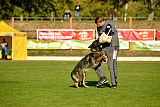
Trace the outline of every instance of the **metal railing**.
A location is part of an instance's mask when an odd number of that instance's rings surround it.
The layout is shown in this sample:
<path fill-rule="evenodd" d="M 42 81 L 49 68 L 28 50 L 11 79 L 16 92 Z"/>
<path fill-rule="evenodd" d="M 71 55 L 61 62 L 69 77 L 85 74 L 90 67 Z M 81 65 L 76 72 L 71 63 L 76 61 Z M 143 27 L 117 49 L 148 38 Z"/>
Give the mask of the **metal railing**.
<path fill-rule="evenodd" d="M 41 21 L 39 20 L 48 21 L 60 21 L 67 20 L 62 17 L 14 17 L 15 22 L 16 20 L 25 21 Z M 95 20 L 95 17 L 79 17 L 79 21 L 91 21 Z M 132 17 L 133 20 L 136 21 L 148 20 L 148 17 Z M 130 17 L 116 17 L 116 21 L 128 21 Z M 160 17 L 154 17 L 153 20 L 155 21 L 159 20 L 160 22 Z M 104 17 L 105 19 L 109 19 L 109 20 L 113 18 L 111 17 Z M 75 17 L 72 17 L 73 20 L 76 20 Z"/>

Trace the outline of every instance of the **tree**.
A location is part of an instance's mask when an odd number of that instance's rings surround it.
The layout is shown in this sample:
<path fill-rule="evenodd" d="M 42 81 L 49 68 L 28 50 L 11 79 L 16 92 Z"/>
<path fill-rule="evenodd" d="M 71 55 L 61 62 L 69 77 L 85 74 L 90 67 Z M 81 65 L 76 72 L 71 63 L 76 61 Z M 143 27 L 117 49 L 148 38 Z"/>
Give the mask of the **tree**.
<path fill-rule="evenodd" d="M 8 19 L 12 16 L 14 7 L 13 6 L 10 2 L 10 0 L 0 0 L 0 18 L 4 19 Z"/>
<path fill-rule="evenodd" d="M 154 16 L 155 12 L 153 11 L 157 8 L 156 7 L 160 2 L 159 0 L 146 0 L 145 2 L 147 5 L 150 12 L 149 16 L 148 17 L 148 21 L 153 21 Z"/>
<path fill-rule="evenodd" d="M 9 19 L 14 16 L 18 16 L 22 15 L 25 17 L 51 17 L 49 16 L 56 17 L 62 17 L 66 8 L 68 11 L 68 9 L 72 11 L 72 17 L 74 17 L 74 9 L 77 2 L 79 2 L 81 6 L 80 15 L 80 17 L 94 17 L 98 15 L 104 16 L 104 17 L 108 16 L 108 11 L 114 9 L 114 8 L 118 9 L 118 16 L 120 16 L 124 14 L 124 5 L 125 7 L 126 3 L 137 4 L 134 6 L 130 6 L 130 12 L 128 10 L 128 13 L 133 13 L 131 14 L 133 15 L 127 14 L 131 16 L 149 16 L 148 19 L 149 20 L 153 20 L 154 14 L 156 14 L 156 16 L 160 16 L 159 14 L 160 14 L 158 5 L 160 5 L 160 0 L 0 0 L 0 19 Z M 150 14 L 148 15 L 148 10 L 150 10 Z M 140 5 L 143 3 L 143 6 Z M 145 2 L 145 6 L 144 4 Z"/>

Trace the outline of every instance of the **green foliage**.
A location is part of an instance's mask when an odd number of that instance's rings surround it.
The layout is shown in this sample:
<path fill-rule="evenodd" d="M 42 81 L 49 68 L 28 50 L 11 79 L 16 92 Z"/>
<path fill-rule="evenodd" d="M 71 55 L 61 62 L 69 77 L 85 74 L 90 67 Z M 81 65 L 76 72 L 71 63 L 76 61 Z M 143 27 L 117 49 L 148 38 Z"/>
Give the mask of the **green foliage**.
<path fill-rule="evenodd" d="M 139 1 L 141 2 L 135 2 L 137 1 L 133 2 L 132 1 L 128 2 L 127 17 L 148 17 L 149 13 L 148 9 L 146 7 L 143 3 L 144 2 Z M 119 11 L 120 11 L 119 14 L 120 12 L 120 16 L 122 16 L 122 13 L 124 17 L 125 8 L 125 4 Z"/>
<path fill-rule="evenodd" d="M 157 6 L 157 8 L 155 10 L 155 15 L 156 17 L 160 17 L 160 2 Z"/>
<path fill-rule="evenodd" d="M 0 0 L 0 19 L 9 19 L 13 16 L 18 16 L 22 15 L 26 17 L 49 17 L 51 16 L 51 12 L 53 13 L 53 17 L 62 17 L 66 9 L 67 10 L 71 10 L 72 17 L 74 17 L 75 11 L 75 6 L 77 2 L 79 2 L 81 7 L 80 13 L 80 17 L 94 17 L 98 15 L 107 16 L 108 16 L 110 10 L 114 8 L 118 5 L 118 16 L 120 17 L 124 15 L 124 11 L 125 5 L 127 2 L 129 4 L 128 13 L 127 17 L 128 16 L 139 17 L 147 17 L 149 14 L 149 8 L 151 5 L 150 0 L 114 0 L 116 1 L 110 0 L 37 0 Z M 155 9 L 155 16 L 160 16 L 159 13 L 160 15 L 160 4 L 157 4 L 156 8 Z M 154 0 L 156 1 L 158 0 Z"/>
<path fill-rule="evenodd" d="M 13 6 L 10 2 L 10 0 L 4 0 L 0 1 L 0 19 L 7 19 L 11 17 L 13 12 L 14 7 Z"/>

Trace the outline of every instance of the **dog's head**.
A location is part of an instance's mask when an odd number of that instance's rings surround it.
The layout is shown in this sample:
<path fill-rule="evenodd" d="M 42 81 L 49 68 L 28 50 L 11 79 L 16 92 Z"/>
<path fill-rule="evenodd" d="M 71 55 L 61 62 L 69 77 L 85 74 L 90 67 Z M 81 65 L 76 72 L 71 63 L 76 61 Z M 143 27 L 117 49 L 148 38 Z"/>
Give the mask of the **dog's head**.
<path fill-rule="evenodd" d="M 88 48 L 91 48 L 89 49 L 93 52 L 97 52 L 101 51 L 101 43 L 100 45 L 99 40 L 95 40 Z"/>

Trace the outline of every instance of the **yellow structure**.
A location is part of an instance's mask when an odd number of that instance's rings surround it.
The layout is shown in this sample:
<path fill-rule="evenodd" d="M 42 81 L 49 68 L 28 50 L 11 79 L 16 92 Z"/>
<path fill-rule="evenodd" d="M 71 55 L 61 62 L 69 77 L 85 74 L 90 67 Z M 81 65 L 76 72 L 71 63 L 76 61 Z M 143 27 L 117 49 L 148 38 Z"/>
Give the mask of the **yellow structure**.
<path fill-rule="evenodd" d="M 27 60 L 27 37 L 25 32 L 21 32 L 14 29 L 2 21 L 0 23 L 0 44 L 3 40 L 4 38 L 8 44 L 8 49 L 10 54 L 11 53 L 12 54 L 7 56 L 7 57 L 12 59 L 13 60 Z M 1 51 L 0 53 L 1 54 Z M 1 55 L 0 56 L 1 58 Z"/>

